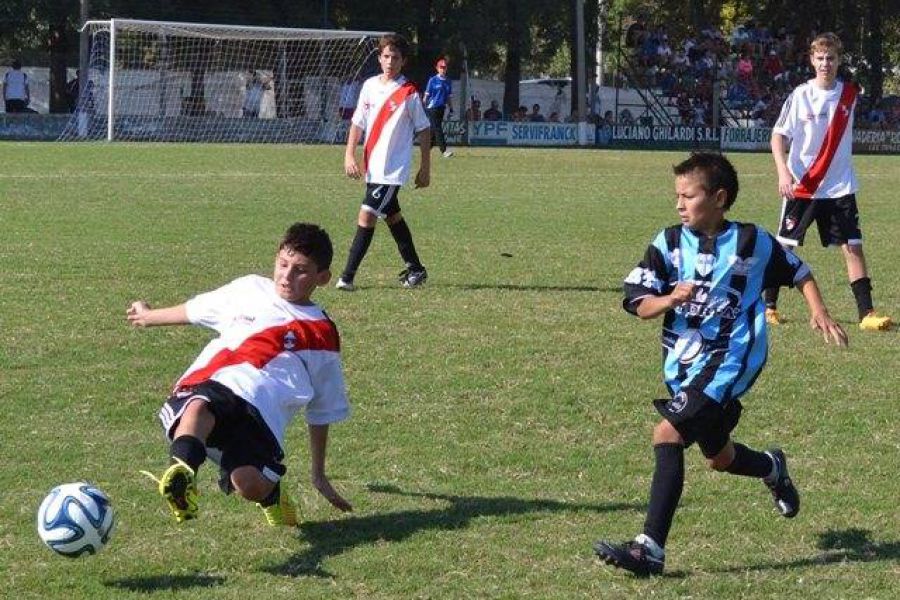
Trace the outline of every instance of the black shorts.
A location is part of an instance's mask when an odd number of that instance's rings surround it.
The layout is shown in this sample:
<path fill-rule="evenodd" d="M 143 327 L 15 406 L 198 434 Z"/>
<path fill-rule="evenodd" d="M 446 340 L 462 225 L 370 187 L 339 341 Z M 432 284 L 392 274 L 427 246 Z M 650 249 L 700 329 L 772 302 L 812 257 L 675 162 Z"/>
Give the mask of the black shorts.
<path fill-rule="evenodd" d="M 366 194 L 362 206 L 363 209 L 374 214 L 380 218 L 385 218 L 400 212 L 400 208 L 398 198 L 399 191 L 401 186 L 397 185 L 367 183 L 366 188 Z"/>
<path fill-rule="evenodd" d="M 717 402 L 703 393 L 688 387 L 683 389 L 671 399 L 655 400 L 654 405 L 658 412 L 676 429 L 683 439 L 686 448 L 696 442 L 706 458 L 713 458 L 724 448 L 730 438 L 730 434 L 738 424 L 742 410 L 742 406 L 739 400 L 731 400 L 724 403 Z"/>
<path fill-rule="evenodd" d="M 178 391 L 170 397 L 160 411 L 160 417 L 167 436 L 170 440 L 187 405 L 194 400 L 204 401 L 215 418 L 215 424 L 206 442 L 210 458 L 220 466 L 222 478 L 219 483 L 225 492 L 231 491 L 230 473 L 240 466 L 254 466 L 268 479 L 277 483 L 286 472 L 286 468 L 282 463 L 284 455 L 279 444 L 257 409 L 223 385 L 214 381 L 207 381 L 190 388 Z"/>
<path fill-rule="evenodd" d="M 832 199 L 784 199 L 777 238 L 782 244 L 792 246 L 802 246 L 807 229 L 816 221 L 820 239 L 823 246 L 841 245 L 845 243 L 861 244 L 862 236 L 859 224 L 859 217 L 855 193 L 838 198 Z"/>

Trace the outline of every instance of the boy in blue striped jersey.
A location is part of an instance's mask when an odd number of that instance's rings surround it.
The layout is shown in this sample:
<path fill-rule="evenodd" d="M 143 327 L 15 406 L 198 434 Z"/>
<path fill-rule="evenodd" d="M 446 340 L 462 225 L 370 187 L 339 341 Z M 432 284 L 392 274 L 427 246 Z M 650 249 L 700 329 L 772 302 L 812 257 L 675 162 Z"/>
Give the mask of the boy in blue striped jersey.
<path fill-rule="evenodd" d="M 648 247 L 643 259 L 624 281 L 624 310 L 645 320 L 663 316 L 664 378 L 671 398 L 653 401 L 663 418 L 653 431 L 655 467 L 643 533 L 623 545 L 599 540 L 593 549 L 605 562 L 643 576 L 663 572 L 665 544 L 684 483 L 684 449 L 696 442 L 713 470 L 762 479 L 771 491 L 777 509 L 784 517 L 793 518 L 799 510 L 799 496 L 789 476 L 784 453 L 778 449 L 760 453 L 730 439 L 741 413 L 740 397 L 750 389 L 763 368 L 767 355 L 766 324 L 761 289 L 773 286 L 795 286 L 803 295 L 811 311 L 810 327 L 821 332 L 826 343 L 847 344 L 846 332 L 830 316 L 809 267 L 798 256 L 784 250 L 770 234 L 756 225 L 729 221 L 724 217 L 738 194 L 738 178 L 734 167 L 722 154 L 696 153 L 674 167 L 676 208 L 682 224 L 663 229 Z"/>

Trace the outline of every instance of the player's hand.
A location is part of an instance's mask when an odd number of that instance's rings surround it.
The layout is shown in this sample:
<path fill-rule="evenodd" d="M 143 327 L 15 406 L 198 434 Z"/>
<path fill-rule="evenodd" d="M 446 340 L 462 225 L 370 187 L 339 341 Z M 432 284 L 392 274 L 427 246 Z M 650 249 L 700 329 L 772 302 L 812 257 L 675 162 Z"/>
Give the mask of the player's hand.
<path fill-rule="evenodd" d="M 817 313 L 812 315 L 809 326 L 813 329 L 821 332 L 826 343 L 829 344 L 833 342 L 839 346 L 844 347 L 848 346 L 848 336 L 844 329 L 830 317 L 829 313 Z"/>
<path fill-rule="evenodd" d="M 352 505 L 337 492 L 331 484 L 327 477 L 323 475 L 318 477 L 314 477 L 312 482 L 317 491 L 336 508 L 344 512 L 349 512 L 353 510 Z"/>
<path fill-rule="evenodd" d="M 362 176 L 362 171 L 355 157 L 356 156 L 345 156 L 345 165 L 344 163 L 345 174 L 349 177 L 353 179 L 358 179 Z"/>
<path fill-rule="evenodd" d="M 430 172 L 422 169 L 420 169 L 417 174 L 415 178 L 415 188 L 427 188 L 430 184 Z"/>
<path fill-rule="evenodd" d="M 788 173 L 786 174 L 779 174 L 778 183 L 778 190 L 781 197 L 787 199 L 793 198 L 794 181 L 791 175 Z"/>
<path fill-rule="evenodd" d="M 679 281 L 669 295 L 672 308 L 682 305 L 692 299 L 694 288 L 694 283 L 686 281 Z"/>
<path fill-rule="evenodd" d="M 149 305 L 144 301 L 135 301 L 126 309 L 126 318 L 134 327 L 143 327 L 147 326 L 147 322 L 145 318 L 147 314 L 151 309 Z"/>

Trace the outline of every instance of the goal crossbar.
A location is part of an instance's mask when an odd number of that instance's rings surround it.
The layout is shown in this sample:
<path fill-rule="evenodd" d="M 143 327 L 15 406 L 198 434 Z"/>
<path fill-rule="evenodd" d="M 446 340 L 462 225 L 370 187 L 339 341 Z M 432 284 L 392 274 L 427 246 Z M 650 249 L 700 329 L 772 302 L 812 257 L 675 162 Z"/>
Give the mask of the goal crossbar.
<path fill-rule="evenodd" d="M 89 21 L 84 24 L 90 43 L 88 72 L 80 77 L 79 96 L 75 111 L 60 140 L 212 141 L 217 142 L 334 142 L 343 137 L 348 126 L 348 109 L 353 107 L 362 79 L 377 72 L 377 39 L 388 32 L 287 28 L 119 19 Z"/>

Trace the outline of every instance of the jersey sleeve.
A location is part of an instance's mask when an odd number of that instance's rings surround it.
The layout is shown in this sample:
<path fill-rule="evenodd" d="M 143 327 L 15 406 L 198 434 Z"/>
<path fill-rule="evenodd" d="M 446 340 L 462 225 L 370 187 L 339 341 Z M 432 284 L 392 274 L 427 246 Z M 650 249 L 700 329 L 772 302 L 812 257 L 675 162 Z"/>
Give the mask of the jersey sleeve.
<path fill-rule="evenodd" d="M 370 93 L 369 91 L 370 87 L 367 82 L 362 85 L 355 110 L 351 118 L 351 123 L 356 126 L 365 131 L 367 123 L 369 118 L 370 104 L 368 100 Z"/>
<path fill-rule="evenodd" d="M 344 420 L 350 416 L 350 407 L 346 392 L 344 377 L 339 354 L 330 352 L 319 354 L 317 360 L 310 362 L 310 374 L 313 391 L 313 395 L 306 407 L 305 414 L 306 422 L 310 425 L 326 425 Z"/>
<path fill-rule="evenodd" d="M 625 278 L 623 287 L 624 291 L 623 309 L 632 314 L 637 315 L 637 308 L 643 299 L 649 296 L 661 296 L 668 293 L 671 266 L 666 259 L 665 255 L 659 247 L 662 240 L 661 233 L 654 242 L 649 245 L 641 262 Z"/>
<path fill-rule="evenodd" d="M 421 99 L 418 94 L 411 94 L 407 100 L 407 107 L 411 118 L 413 122 L 415 132 L 418 133 L 430 127 L 430 122 Z"/>
<path fill-rule="evenodd" d="M 794 253 L 782 247 L 770 233 L 761 230 L 760 235 L 768 236 L 772 249 L 771 254 L 765 269 L 763 287 L 767 288 L 784 286 L 792 287 L 810 275 L 811 271 L 807 264 Z"/>
<path fill-rule="evenodd" d="M 792 107 L 796 89 L 785 100 L 778 118 L 773 126 L 773 132 L 786 137 L 792 140 L 794 136 L 793 132 L 796 124 L 796 119 L 795 112 Z"/>
<path fill-rule="evenodd" d="M 235 309 L 235 299 L 239 297 L 243 278 L 231 282 L 215 290 L 196 295 L 185 303 L 187 317 L 190 323 L 206 327 L 220 332 L 222 327 L 231 322 Z"/>

